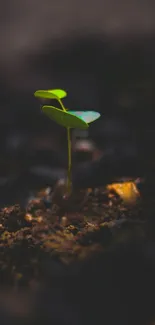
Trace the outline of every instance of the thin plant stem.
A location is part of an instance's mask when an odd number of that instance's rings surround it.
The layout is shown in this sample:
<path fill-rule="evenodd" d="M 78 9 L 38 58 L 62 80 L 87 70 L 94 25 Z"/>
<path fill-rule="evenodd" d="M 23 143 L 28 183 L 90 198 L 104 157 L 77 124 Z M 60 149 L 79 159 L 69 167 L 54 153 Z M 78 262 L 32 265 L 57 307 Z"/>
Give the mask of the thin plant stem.
<path fill-rule="evenodd" d="M 61 100 L 62 99 L 58 99 L 59 102 L 64 112 L 65 111 L 66 113 L 66 109 L 63 104 Z"/>
<path fill-rule="evenodd" d="M 72 165 L 71 156 L 71 140 L 70 131 L 70 127 L 68 127 L 67 130 L 67 135 L 68 151 L 68 167 L 67 180 L 67 184 L 68 194 L 72 193 L 71 192 L 71 169 Z M 64 112 L 65 110 L 66 112 L 66 110 L 60 98 L 59 101 L 59 102 Z"/>

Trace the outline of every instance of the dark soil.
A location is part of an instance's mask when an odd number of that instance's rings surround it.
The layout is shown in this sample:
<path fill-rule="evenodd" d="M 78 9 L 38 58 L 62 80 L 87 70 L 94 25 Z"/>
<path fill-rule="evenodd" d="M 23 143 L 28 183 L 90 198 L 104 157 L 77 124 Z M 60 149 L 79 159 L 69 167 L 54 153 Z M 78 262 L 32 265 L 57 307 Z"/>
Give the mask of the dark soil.
<path fill-rule="evenodd" d="M 0 296 L 1 304 L 0 311 L 1 323 L 9 324 L 21 322 L 27 324 L 111 324 L 149 324 L 155 320 L 155 301 L 154 297 L 155 289 L 155 197 L 141 195 L 134 204 L 125 205 L 117 193 L 111 193 L 104 188 L 82 190 L 74 194 L 69 198 L 61 196 L 60 191 L 50 192 L 46 189 L 37 193 L 36 198 L 29 201 L 25 210 L 18 205 L 3 208 L 0 213 L 0 278 L 1 292 Z"/>

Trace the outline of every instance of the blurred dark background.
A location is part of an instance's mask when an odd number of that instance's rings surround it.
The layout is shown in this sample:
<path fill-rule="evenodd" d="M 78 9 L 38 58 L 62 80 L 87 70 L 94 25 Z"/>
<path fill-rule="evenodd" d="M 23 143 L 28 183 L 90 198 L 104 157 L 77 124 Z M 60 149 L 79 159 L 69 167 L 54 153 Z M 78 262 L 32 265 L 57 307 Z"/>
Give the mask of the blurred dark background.
<path fill-rule="evenodd" d="M 0 99 L 1 103 L 0 134 L 0 205 L 7 204 L 20 200 L 20 195 L 24 197 L 31 188 L 49 185 L 54 180 L 64 175 L 64 171 L 67 165 L 67 159 L 65 130 L 40 113 L 40 102 L 33 97 L 33 93 L 38 89 L 62 88 L 68 92 L 68 97 L 64 100 L 65 106 L 73 109 L 98 110 L 103 116 L 91 125 L 89 135 L 99 149 L 108 155 L 106 166 L 110 166 L 109 175 L 116 176 L 121 173 L 116 167 L 116 159 L 123 176 L 129 176 L 125 174 L 135 174 L 139 176 L 146 174 L 148 170 L 154 172 L 155 155 L 153 142 L 155 129 L 154 125 L 155 83 L 155 4 L 153 0 L 116 1 L 112 0 L 98 1 L 58 1 L 31 1 L 7 0 L 1 4 L 0 25 L 1 44 L 0 59 Z M 106 169 L 101 168 L 103 181 Z"/>
<path fill-rule="evenodd" d="M 154 116 L 155 91 L 155 2 L 151 0 L 84 0 L 37 0 L 1 0 L 0 13 L 0 108 L 1 112 L 0 123 L 0 206 L 21 202 L 25 204 L 28 197 L 33 194 L 33 190 L 52 184 L 59 178 L 64 177 L 67 164 L 67 153 L 66 130 L 60 127 L 41 114 L 39 101 L 34 98 L 33 93 L 38 89 L 64 88 L 68 93 L 68 97 L 64 100 L 65 106 L 73 109 L 98 110 L 101 114 L 101 118 L 90 126 L 89 136 L 103 157 L 97 161 L 90 161 L 74 173 L 75 182 L 82 180 L 85 184 L 104 183 L 111 181 L 117 176 L 146 176 L 154 182 L 155 151 L 154 146 L 155 122 Z M 1 291 L 1 304 L 0 315 L 2 324 L 27 324 L 52 323 L 53 316 L 56 324 L 118 324 L 150 324 L 154 316 L 154 302 L 152 298 L 154 291 L 154 246 L 143 246 L 137 237 L 132 249 L 123 244 L 107 256 L 90 261 L 79 270 L 75 265 L 75 271 L 66 278 L 59 279 L 52 278 L 53 291 L 47 282 L 48 290 L 37 292 L 37 304 L 32 294 L 24 297 L 15 296 L 16 290 L 10 297 Z M 34 305 L 35 320 L 31 315 L 32 321 L 26 316 Z M 49 273 L 56 268 L 47 266 Z M 97 296 L 104 298 L 98 302 Z M 21 318 L 16 317 L 16 311 Z"/>

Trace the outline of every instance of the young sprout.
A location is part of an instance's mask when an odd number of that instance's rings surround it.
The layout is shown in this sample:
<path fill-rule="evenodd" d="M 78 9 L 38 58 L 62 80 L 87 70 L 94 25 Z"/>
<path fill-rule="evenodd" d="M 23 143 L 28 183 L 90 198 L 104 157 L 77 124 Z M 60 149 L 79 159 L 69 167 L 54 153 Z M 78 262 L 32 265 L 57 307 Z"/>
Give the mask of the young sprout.
<path fill-rule="evenodd" d="M 72 165 L 71 154 L 71 142 L 70 129 L 73 128 L 82 129 L 86 129 L 90 126 L 87 124 L 92 122 L 100 117 L 100 113 L 93 111 L 77 111 L 69 110 L 66 108 L 64 106 L 61 99 L 67 96 L 67 93 L 63 90 L 59 89 L 56 89 L 52 90 L 39 90 L 34 93 L 34 96 L 37 97 L 45 99 L 56 99 L 60 104 L 62 109 L 53 106 L 45 105 L 41 108 L 44 113 L 51 119 L 57 123 L 63 126 L 67 129 L 68 154 L 68 173 L 67 182 L 68 194 L 70 194 L 71 190 L 71 169 Z"/>

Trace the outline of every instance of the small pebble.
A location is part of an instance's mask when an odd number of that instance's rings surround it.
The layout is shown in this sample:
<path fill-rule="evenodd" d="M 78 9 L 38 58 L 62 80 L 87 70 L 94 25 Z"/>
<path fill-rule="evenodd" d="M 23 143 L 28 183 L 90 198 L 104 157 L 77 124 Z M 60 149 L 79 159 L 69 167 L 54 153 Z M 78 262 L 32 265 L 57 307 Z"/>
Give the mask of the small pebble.
<path fill-rule="evenodd" d="M 29 222 L 33 221 L 31 220 L 33 219 L 31 214 L 26 214 L 25 216 L 25 220 Z"/>
<path fill-rule="evenodd" d="M 63 216 L 61 220 L 61 224 L 64 228 L 65 227 L 69 224 L 68 218 L 65 216 Z"/>
<path fill-rule="evenodd" d="M 38 218 L 37 216 L 37 222 L 40 223 L 44 220 L 43 219 L 40 215 Z"/>

